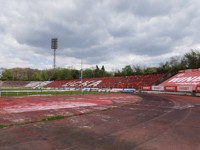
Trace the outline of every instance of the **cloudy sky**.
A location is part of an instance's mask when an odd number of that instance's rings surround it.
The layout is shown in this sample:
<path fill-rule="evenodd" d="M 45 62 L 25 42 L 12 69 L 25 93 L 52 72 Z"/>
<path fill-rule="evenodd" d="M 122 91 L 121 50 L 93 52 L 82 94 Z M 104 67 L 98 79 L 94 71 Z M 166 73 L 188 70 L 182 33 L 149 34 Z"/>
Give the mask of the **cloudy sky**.
<path fill-rule="evenodd" d="M 51 48 L 51 38 L 58 37 L 58 46 L 56 67 L 63 67 L 80 69 L 81 58 L 82 59 L 84 68 L 89 68 L 96 65 L 105 65 L 106 70 L 110 71 L 120 69 L 126 65 L 138 64 L 148 66 L 158 66 L 160 62 L 164 62 L 173 56 L 180 56 L 192 49 L 200 49 L 200 0 L 106 0 L 0 0 L 0 68 L 26 67 L 42 69 L 49 69 L 53 67 L 53 51 Z"/>

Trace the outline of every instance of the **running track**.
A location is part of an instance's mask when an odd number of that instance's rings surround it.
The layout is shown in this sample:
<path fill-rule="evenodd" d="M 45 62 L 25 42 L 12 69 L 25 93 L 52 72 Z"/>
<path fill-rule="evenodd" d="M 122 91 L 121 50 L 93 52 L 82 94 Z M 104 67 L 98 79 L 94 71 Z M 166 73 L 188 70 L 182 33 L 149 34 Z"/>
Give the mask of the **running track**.
<path fill-rule="evenodd" d="M 143 101 L 133 104 L 126 105 L 109 111 L 99 111 L 91 114 L 87 114 L 64 119 L 38 123 L 34 123 L 22 126 L 16 126 L 0 129 L 0 149 L 7 150 L 21 150 L 25 149 L 36 150 L 95 150 L 146 150 L 200 150 L 200 98 L 196 97 L 191 97 L 168 95 L 152 95 L 142 94 Z"/>

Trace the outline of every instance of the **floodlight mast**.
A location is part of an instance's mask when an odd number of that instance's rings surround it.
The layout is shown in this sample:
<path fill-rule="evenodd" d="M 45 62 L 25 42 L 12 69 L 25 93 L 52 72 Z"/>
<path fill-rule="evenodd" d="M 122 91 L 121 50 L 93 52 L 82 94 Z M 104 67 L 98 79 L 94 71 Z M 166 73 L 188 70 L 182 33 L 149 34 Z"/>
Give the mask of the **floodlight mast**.
<path fill-rule="evenodd" d="M 82 82 L 83 74 L 82 62 L 82 58 L 81 60 L 81 95 L 83 95 L 83 86 Z"/>
<path fill-rule="evenodd" d="M 56 67 L 55 63 L 56 65 L 56 49 L 54 49 L 54 63 L 53 65 L 54 71 Z"/>
<path fill-rule="evenodd" d="M 52 38 L 51 43 L 51 49 L 54 49 L 54 62 L 53 67 L 55 71 L 56 65 L 56 50 L 58 46 L 57 47 L 58 43 L 57 45 L 58 39 L 56 38 Z"/>

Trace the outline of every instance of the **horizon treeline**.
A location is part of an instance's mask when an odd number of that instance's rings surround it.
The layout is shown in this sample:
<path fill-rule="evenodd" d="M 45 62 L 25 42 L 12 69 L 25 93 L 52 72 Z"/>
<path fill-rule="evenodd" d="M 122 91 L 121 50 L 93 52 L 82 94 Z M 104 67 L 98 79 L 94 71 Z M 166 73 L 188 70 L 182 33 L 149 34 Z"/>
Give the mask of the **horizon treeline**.
<path fill-rule="evenodd" d="M 121 71 L 119 70 L 115 72 L 115 75 L 118 76 L 124 76 L 135 75 L 146 74 L 170 73 L 173 75 L 178 73 L 178 69 L 179 70 L 191 69 L 200 68 L 200 51 L 198 50 L 193 50 L 193 49 L 189 52 L 187 53 L 182 56 L 174 56 L 164 63 L 162 61 L 159 65 L 159 67 L 147 67 L 140 65 L 128 65 L 123 68 L 122 69 Z"/>
<path fill-rule="evenodd" d="M 51 69 L 45 70 L 34 69 L 28 68 L 12 68 L 14 69 L 9 69 L 5 70 L 2 74 L 2 76 L 0 79 L 1 80 L 6 81 L 4 80 L 21 81 L 39 81 L 56 80 L 64 80 L 79 79 L 81 76 L 81 70 L 62 68 L 56 68 L 56 70 Z M 97 64 L 95 69 L 87 69 L 83 70 L 83 78 L 101 77 L 110 76 L 111 76 L 111 74 L 105 71 L 104 65 L 100 70 Z"/>
<path fill-rule="evenodd" d="M 87 69 L 83 70 L 83 78 L 104 77 L 112 77 L 113 75 L 118 76 L 128 76 L 133 75 L 150 74 L 167 73 L 171 73 L 172 75 L 177 74 L 178 70 L 191 69 L 200 68 L 200 52 L 197 50 L 191 50 L 191 51 L 187 53 L 183 56 L 182 57 L 178 56 L 171 57 L 169 60 L 164 63 L 160 63 L 158 67 L 147 67 L 140 65 L 127 65 L 123 68 L 120 70 L 115 71 L 111 73 L 106 71 L 104 65 L 100 69 L 97 64 L 94 69 Z M 51 69 L 47 70 L 42 70 L 27 68 L 14 68 L 12 69 L 8 69 L 3 72 L 1 77 L 0 80 L 4 80 L 23 81 L 37 81 L 58 80 L 62 80 L 79 79 L 81 76 L 81 70 L 62 68 L 58 68 L 55 70 Z"/>

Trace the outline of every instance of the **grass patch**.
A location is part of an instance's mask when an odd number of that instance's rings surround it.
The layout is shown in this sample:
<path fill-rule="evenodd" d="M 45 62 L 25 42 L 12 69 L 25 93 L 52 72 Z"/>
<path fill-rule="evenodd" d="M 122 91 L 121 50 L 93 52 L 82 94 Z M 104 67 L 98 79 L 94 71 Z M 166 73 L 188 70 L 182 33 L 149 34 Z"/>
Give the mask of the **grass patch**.
<path fill-rule="evenodd" d="M 119 107 L 110 107 L 103 110 L 104 111 L 109 111 L 117 108 Z"/>
<path fill-rule="evenodd" d="M 38 90 L 32 91 L 24 91 L 20 90 L 22 91 L 16 90 L 18 91 L 12 90 L 8 90 L 10 91 L 1 91 L 1 96 L 21 96 L 36 95 L 63 95 L 78 94 L 82 94 L 81 91 L 47 91 L 43 90 L 39 91 Z M 110 93 L 91 91 L 84 91 L 83 94 L 112 94 Z"/>
<path fill-rule="evenodd" d="M 67 117 L 68 116 L 57 115 L 59 116 L 50 117 L 42 119 L 41 121 L 47 121 L 54 120 L 63 119 Z"/>
<path fill-rule="evenodd" d="M 4 125 L 0 125 L 0 128 L 4 128 L 6 126 Z"/>
<path fill-rule="evenodd" d="M 0 125 L 0 128 L 3 128 L 11 126 L 12 125 Z"/>

